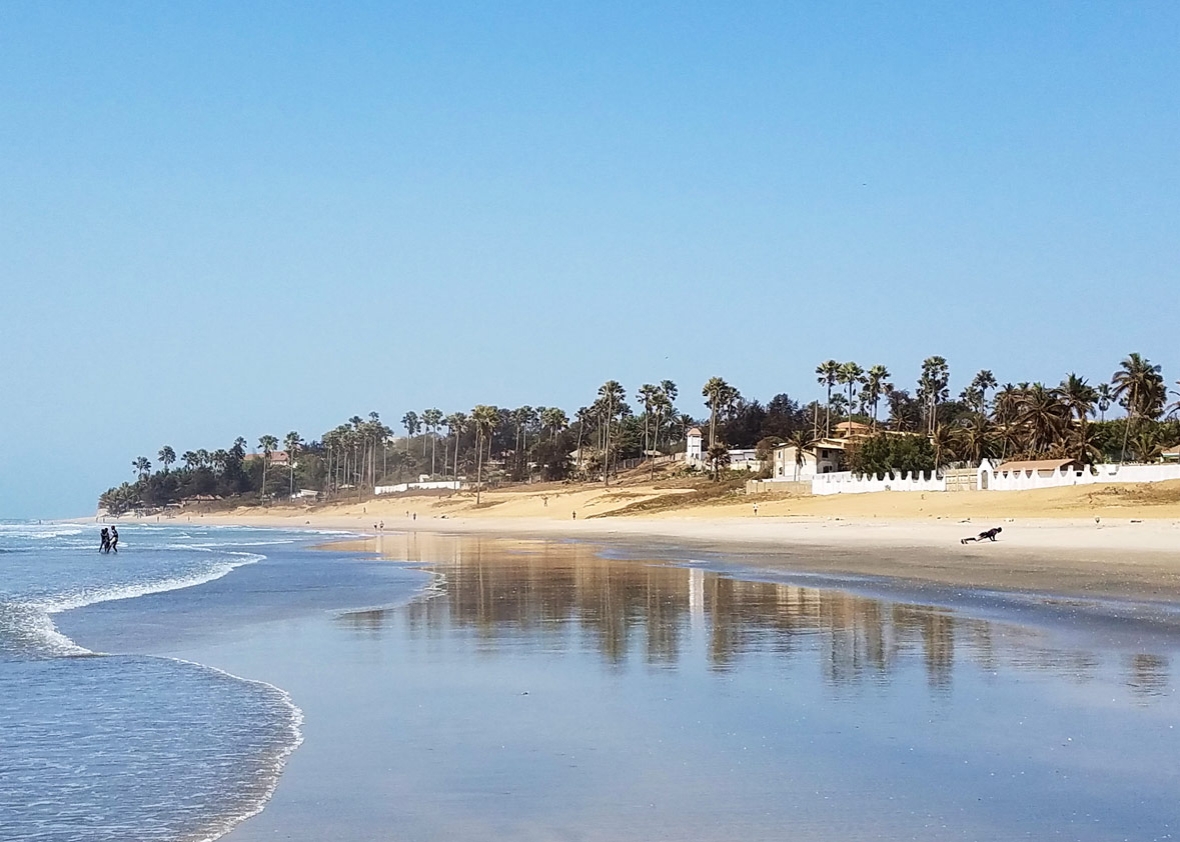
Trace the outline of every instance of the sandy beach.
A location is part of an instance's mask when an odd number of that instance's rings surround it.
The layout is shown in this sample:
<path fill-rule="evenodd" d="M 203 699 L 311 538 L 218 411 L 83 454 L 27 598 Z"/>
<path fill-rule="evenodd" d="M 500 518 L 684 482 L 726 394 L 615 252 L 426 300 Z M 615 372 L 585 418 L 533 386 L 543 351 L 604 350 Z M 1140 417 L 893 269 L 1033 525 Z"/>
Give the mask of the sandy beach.
<path fill-rule="evenodd" d="M 636 485 L 612 489 L 558 486 L 485 493 L 478 509 L 472 494 L 444 497 L 406 496 L 319 507 L 277 506 L 266 510 L 241 508 L 230 512 L 182 515 L 176 519 L 211 524 L 350 530 L 366 535 L 407 531 L 620 541 L 690 547 L 718 552 L 746 548 L 766 566 L 839 575 L 870 576 L 974 588 L 1180 601 L 1180 482 L 1152 486 L 1118 486 L 1003 493 L 892 494 L 780 497 L 738 495 L 699 504 L 691 503 L 691 491 Z M 995 542 L 959 543 L 993 526 L 1003 529 Z"/>

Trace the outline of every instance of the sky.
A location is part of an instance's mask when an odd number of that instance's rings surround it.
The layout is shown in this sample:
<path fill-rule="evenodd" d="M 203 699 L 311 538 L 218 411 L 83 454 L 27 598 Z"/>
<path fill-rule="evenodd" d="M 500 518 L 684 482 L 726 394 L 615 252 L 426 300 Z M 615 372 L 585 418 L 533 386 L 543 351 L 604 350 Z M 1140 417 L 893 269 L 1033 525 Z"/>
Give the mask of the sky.
<path fill-rule="evenodd" d="M 806 402 L 823 394 L 813 371 L 826 358 L 887 365 L 898 387 L 911 387 L 926 356 L 947 357 L 955 393 L 982 367 L 1002 381 L 1058 381 L 1069 371 L 1105 381 L 1132 350 L 1163 366 L 1169 384 L 1180 378 L 1180 5 L 1173 3 L 809 3 L 759 3 L 303 3 L 5 2 L 0 16 L 0 517 L 54 517 L 92 514 L 100 491 L 132 477 L 131 460 L 171 444 L 178 452 L 295 430 L 311 440 L 353 415 L 375 411 L 394 425 L 408 409 L 541 405 L 577 410 L 610 378 L 634 392 L 644 382 L 677 381 L 682 411 L 703 415 L 699 386 L 716 374 L 763 402 L 781 391 Z"/>

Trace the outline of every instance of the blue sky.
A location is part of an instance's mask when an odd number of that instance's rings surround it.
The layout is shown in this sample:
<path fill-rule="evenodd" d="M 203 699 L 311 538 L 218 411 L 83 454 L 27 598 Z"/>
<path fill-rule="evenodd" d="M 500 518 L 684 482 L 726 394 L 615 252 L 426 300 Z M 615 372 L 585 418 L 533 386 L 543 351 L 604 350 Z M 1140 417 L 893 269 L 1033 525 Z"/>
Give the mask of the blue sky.
<path fill-rule="evenodd" d="M 311 439 L 353 414 L 468 409 L 476 403 L 584 406 L 603 380 L 679 382 L 683 410 L 700 414 L 699 385 L 716 373 L 763 401 L 781 390 L 806 401 L 821 394 L 812 370 L 826 358 L 887 364 L 899 385 L 912 384 L 924 356 L 947 356 L 956 392 L 982 366 L 1002 380 L 1059 380 L 1069 370 L 1105 380 L 1128 351 L 1140 351 L 1180 379 L 1180 56 L 1180 7 L 1172 3 L 600 3 L 206 4 L 13 2 L 0 5 L 0 275 L 5 313 L 0 331 L 0 516 L 61 516 L 92 512 L 98 491 L 132 476 L 130 460 L 168 443 L 180 451 L 295 429 Z"/>

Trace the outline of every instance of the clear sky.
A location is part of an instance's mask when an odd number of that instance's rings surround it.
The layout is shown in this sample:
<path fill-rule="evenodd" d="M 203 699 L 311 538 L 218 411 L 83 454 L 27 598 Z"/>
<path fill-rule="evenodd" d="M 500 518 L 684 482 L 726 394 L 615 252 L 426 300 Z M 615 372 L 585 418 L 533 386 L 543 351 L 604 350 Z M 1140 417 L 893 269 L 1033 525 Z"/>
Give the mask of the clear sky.
<path fill-rule="evenodd" d="M 1001 379 L 1059 381 L 1068 370 L 1105 380 L 1130 350 L 1163 364 L 1169 384 L 1180 377 L 1180 3 L 788 3 L 300 3 L 14 2 L 0 3 L 0 518 L 92 513 L 99 491 L 132 477 L 131 460 L 170 443 L 178 452 L 295 430 L 309 438 L 370 409 L 395 423 L 407 409 L 469 410 L 476 403 L 582 406 L 612 377 L 628 388 L 670 377 L 681 385 L 681 409 L 701 415 L 700 384 L 717 374 L 762 401 L 783 390 L 804 401 L 822 394 L 812 371 L 825 358 L 887 364 L 899 386 L 912 386 L 924 356 L 947 356 L 956 393 L 980 367 Z"/>

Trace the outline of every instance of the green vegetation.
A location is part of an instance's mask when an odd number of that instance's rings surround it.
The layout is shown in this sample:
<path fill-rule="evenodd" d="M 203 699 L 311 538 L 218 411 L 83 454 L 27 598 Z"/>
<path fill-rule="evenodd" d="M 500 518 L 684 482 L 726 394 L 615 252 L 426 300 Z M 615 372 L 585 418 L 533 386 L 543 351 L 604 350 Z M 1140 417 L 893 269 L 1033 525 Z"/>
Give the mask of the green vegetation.
<path fill-rule="evenodd" d="M 701 392 L 708 415 L 701 418 L 677 410 L 678 388 L 672 381 L 644 384 L 635 392 L 636 412 L 620 382 L 610 379 L 599 388 L 594 401 L 570 415 L 558 407 L 477 405 L 469 414 L 429 409 L 405 412 L 400 421 L 407 434 L 399 440 L 376 412 L 354 417 L 312 441 L 291 430 L 280 442 L 274 434 L 261 436 L 252 454 L 240 436 L 228 449 L 184 451 L 180 456 L 167 444 L 158 450 L 158 472 L 145 455 L 130 462 L 135 478 L 102 493 L 99 504 L 111 513 L 158 508 L 196 500 L 226 500 L 265 505 L 276 499 L 311 493 L 323 500 L 357 499 L 378 486 L 418 480 L 460 478 L 475 482 L 477 488 L 536 479 L 610 482 L 615 474 L 649 458 L 653 474 L 660 459 L 684 450 L 687 429 L 708 425 L 705 459 L 715 479 L 721 477 L 733 448 L 757 448 L 764 454 L 781 441 L 809 449 L 844 419 L 869 425 L 874 433 L 849 453 L 853 469 L 867 473 L 929 469 L 954 464 L 976 466 L 981 459 L 1074 458 L 1082 461 L 1153 460 L 1180 441 L 1180 421 L 1171 420 L 1180 410 L 1180 391 L 1169 392 L 1159 368 L 1137 353 L 1124 358 L 1109 383 L 1093 385 L 1072 372 L 1057 386 L 1029 383 L 999 385 L 991 371 L 979 371 L 956 399 L 951 399 L 949 365 L 942 356 L 924 360 L 914 394 L 894 386 L 886 367 L 828 360 L 815 369 L 826 399 L 804 405 L 781 393 L 765 404 L 745 396 L 719 376 L 708 379 Z M 1107 409 L 1121 405 L 1126 416 L 1106 421 Z M 881 420 L 882 399 L 888 418 Z"/>

